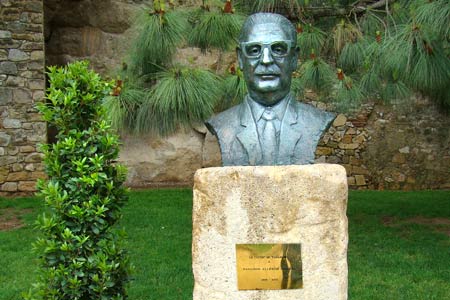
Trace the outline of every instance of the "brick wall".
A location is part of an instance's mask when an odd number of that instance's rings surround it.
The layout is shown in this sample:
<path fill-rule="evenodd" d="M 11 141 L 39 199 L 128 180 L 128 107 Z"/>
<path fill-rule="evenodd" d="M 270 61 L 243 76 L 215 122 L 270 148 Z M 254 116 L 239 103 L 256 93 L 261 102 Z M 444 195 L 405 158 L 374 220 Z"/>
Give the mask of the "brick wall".
<path fill-rule="evenodd" d="M 43 5 L 43 1 L 29 0 L 0 0 L 0 196 L 28 194 L 34 192 L 36 179 L 45 176 L 43 172 L 42 155 L 37 148 L 38 144 L 46 141 L 46 123 L 42 121 L 40 116 L 34 108 L 35 103 L 42 100 L 45 88 L 44 67 Z"/>

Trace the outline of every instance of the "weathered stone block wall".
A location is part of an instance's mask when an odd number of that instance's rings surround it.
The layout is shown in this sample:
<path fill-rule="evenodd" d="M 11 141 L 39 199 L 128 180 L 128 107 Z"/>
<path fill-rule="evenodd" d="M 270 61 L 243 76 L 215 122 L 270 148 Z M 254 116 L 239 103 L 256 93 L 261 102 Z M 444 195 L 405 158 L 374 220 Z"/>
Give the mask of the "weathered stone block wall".
<path fill-rule="evenodd" d="M 448 115 L 442 112 L 428 99 L 417 97 L 408 104 L 395 108 L 391 106 L 369 104 L 364 106 L 355 116 L 347 117 L 342 114 L 338 116 L 329 130 L 323 137 L 316 152 L 316 162 L 338 163 L 342 165 L 347 169 L 349 188 L 368 189 L 415 190 L 422 189 L 450 189 L 450 119 Z"/>
<path fill-rule="evenodd" d="M 386 106 L 378 105 L 366 105 L 354 116 L 339 115 L 320 143 L 317 152 L 316 162 L 338 163 L 346 168 L 350 187 L 362 189 L 413 189 L 450 188 L 450 117 L 439 112 L 430 102 L 420 100 L 407 112 L 399 113 Z M 10 195 L 34 190 L 35 179 L 44 176 L 41 155 L 36 148 L 37 143 L 45 140 L 46 126 L 34 109 L 34 103 L 42 98 L 44 86 L 43 0 L 0 0 L 0 195 Z M 47 46 L 46 56 L 49 64 L 64 64 L 76 59 L 90 59 L 96 71 L 107 74 L 118 68 L 128 50 L 133 32 L 131 27 L 135 14 L 145 2 L 141 0 L 107 0 L 103 1 L 85 0 L 70 1 L 58 0 L 45 0 L 45 19 Z M 125 137 L 120 159 L 130 168 L 128 184 L 132 186 L 146 186 L 179 184 L 190 185 L 196 168 L 220 165 L 220 155 L 216 141 L 202 126 L 191 131 L 177 134 L 166 139 L 151 137 Z M 192 49 L 181 49 L 178 59 L 182 62 L 194 61 L 204 67 L 214 65 L 216 55 L 202 56 Z M 322 108 L 322 103 L 312 103 Z"/>
<path fill-rule="evenodd" d="M 35 191 L 36 179 L 44 177 L 41 153 L 37 150 L 37 144 L 46 140 L 46 123 L 42 121 L 34 106 L 37 101 L 41 101 L 44 95 L 45 84 L 44 69 L 43 5 L 43 1 L 33 0 L 0 0 L 0 7 L 0 158 L 0 196 L 27 194 Z"/>
<path fill-rule="evenodd" d="M 148 5 L 151 1 L 139 0 L 79 0 L 75 1 L 59 0 L 45 0 L 45 21 L 46 57 L 47 65 L 62 65 L 77 60 L 88 59 L 95 70 L 105 75 L 113 73 L 119 69 L 126 58 L 134 33 L 131 27 L 144 2 Z"/>

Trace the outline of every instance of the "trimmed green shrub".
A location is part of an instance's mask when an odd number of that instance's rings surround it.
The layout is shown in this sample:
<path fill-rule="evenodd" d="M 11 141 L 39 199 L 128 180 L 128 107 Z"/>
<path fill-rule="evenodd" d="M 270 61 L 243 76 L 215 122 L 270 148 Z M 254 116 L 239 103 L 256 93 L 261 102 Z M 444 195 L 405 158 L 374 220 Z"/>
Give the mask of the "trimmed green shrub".
<path fill-rule="evenodd" d="M 41 267 L 38 282 L 25 298 L 30 299 L 75 300 L 110 299 L 126 299 L 126 285 L 129 280 L 129 271 L 130 267 L 126 251 L 122 247 L 123 235 L 114 226 L 122 216 L 121 209 L 127 199 L 126 191 L 122 184 L 127 176 L 125 168 L 115 163 L 119 150 L 118 137 L 112 133 L 105 117 L 101 101 L 110 92 L 111 84 L 102 80 L 99 75 L 89 70 L 87 62 L 77 62 L 62 68 L 50 67 L 48 74 L 50 85 L 46 97 L 48 101 L 37 106 L 45 121 L 59 129 L 56 144 L 42 146 L 48 181 L 38 181 L 38 188 L 47 206 L 47 213 L 39 217 L 37 224 L 43 235 L 34 245 L 40 257 Z"/>

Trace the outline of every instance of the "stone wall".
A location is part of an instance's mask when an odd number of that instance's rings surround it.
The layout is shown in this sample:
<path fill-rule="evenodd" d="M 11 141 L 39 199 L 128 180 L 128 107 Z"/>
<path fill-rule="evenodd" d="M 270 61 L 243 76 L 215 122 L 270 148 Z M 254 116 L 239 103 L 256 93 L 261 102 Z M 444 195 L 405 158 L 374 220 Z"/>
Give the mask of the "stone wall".
<path fill-rule="evenodd" d="M 37 150 L 37 144 L 46 140 L 46 123 L 42 121 L 34 106 L 37 101 L 41 101 L 44 94 L 45 83 L 44 76 L 44 50 L 43 23 L 43 2 L 34 0 L 0 0 L 0 7 L 0 158 L 0 196 L 17 195 L 28 193 L 35 191 L 35 180 L 44 176 L 41 160 L 43 155 Z"/>
<path fill-rule="evenodd" d="M 370 104 L 364 105 L 360 111 L 350 116 L 339 114 L 319 143 L 316 153 L 316 163 L 333 163 L 343 165 L 347 172 L 349 188 L 354 189 L 392 189 L 396 190 L 427 189 L 450 189 L 450 118 L 424 99 L 417 98 L 416 102 L 410 105 L 408 111 L 400 111 L 390 106 Z M 181 185 L 192 186 L 193 175 L 197 168 L 220 166 L 220 151 L 216 138 L 206 131 L 205 126 L 198 126 L 194 129 L 178 133 L 164 139 L 148 136 L 135 137 L 131 136 L 124 136 L 120 159 L 129 169 L 128 185 L 139 187 Z M 312 102 L 312 104 L 321 108 L 326 108 L 324 104 Z"/>
<path fill-rule="evenodd" d="M 75 1 L 59 0 L 45 0 L 45 32 L 47 65 L 62 65 L 76 60 L 89 59 L 93 68 L 104 75 L 113 73 L 119 69 L 125 60 L 134 35 L 132 25 L 141 9 L 142 4 L 150 2 L 143 0 L 79 0 Z"/>
<path fill-rule="evenodd" d="M 349 187 L 361 189 L 421 189 L 450 188 L 450 117 L 440 112 L 426 100 L 418 98 L 408 111 L 399 112 L 387 106 L 368 104 L 353 116 L 339 115 L 320 143 L 316 154 L 316 162 L 339 163 L 347 169 Z M 42 98 L 44 86 L 44 68 L 43 1 L 33 0 L 0 0 L 0 195 L 13 195 L 34 191 L 35 179 L 44 176 L 41 155 L 36 148 L 36 144 L 46 140 L 46 126 L 34 109 L 34 103 Z M 45 28 L 47 64 L 62 64 L 78 59 L 90 59 L 94 69 L 104 75 L 109 74 L 120 66 L 129 48 L 134 17 L 145 1 L 137 0 L 107 0 L 103 1 L 85 0 L 45 0 Z M 220 165 L 220 155 L 216 139 L 201 125 L 194 129 L 178 133 L 165 139 L 148 136 L 123 136 L 120 160 L 129 167 L 128 185 L 142 187 L 168 185 L 191 185 L 195 169 Z M 214 66 L 217 52 L 204 56 L 196 49 L 180 49 L 177 59 L 181 62 L 199 64 L 205 67 Z M 324 108 L 323 104 L 312 101 L 313 105 Z"/>
<path fill-rule="evenodd" d="M 417 97 L 412 100 L 410 105 L 403 105 L 399 107 L 369 104 L 363 106 L 355 116 L 349 117 L 339 114 L 332 126 L 324 136 L 319 144 L 316 154 L 316 162 L 339 163 L 347 169 L 349 188 L 364 189 L 416 190 L 421 189 L 450 189 L 450 118 L 427 99 Z"/>
<path fill-rule="evenodd" d="M 370 171 L 370 179 L 372 183 L 369 187 L 376 189 L 400 189 L 404 190 L 419 189 L 450 189 L 450 115 L 440 112 L 435 105 L 426 99 L 417 97 L 414 103 L 403 107 L 403 110 L 397 111 L 385 106 L 375 106 L 374 110 L 370 116 L 366 129 L 370 139 L 363 154 L 364 163 Z"/>

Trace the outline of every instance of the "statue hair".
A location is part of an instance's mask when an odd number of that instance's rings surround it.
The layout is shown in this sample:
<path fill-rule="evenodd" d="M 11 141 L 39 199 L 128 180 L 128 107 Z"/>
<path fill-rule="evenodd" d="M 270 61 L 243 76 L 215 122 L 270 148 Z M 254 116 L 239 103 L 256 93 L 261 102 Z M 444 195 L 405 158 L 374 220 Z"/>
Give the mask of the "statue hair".
<path fill-rule="evenodd" d="M 295 45 L 297 40 L 297 33 L 295 28 L 293 24 L 285 17 L 281 15 L 272 13 L 257 13 L 249 16 L 245 21 L 242 27 L 239 37 L 239 42 L 244 42 L 248 35 L 251 29 L 254 25 L 268 23 L 275 23 L 279 24 L 288 35 Z"/>

